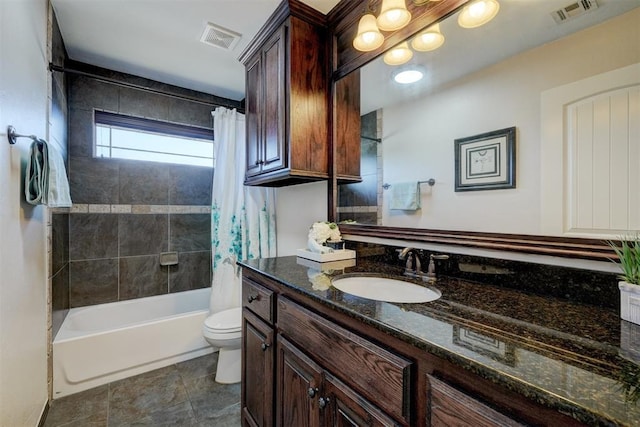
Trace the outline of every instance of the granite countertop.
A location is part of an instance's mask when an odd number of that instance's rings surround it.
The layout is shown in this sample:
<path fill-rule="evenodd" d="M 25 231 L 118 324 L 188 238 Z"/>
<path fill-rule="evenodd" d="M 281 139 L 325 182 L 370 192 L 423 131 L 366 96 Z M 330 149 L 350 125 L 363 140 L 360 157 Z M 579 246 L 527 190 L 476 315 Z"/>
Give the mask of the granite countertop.
<path fill-rule="evenodd" d="M 243 261 L 242 266 L 264 274 L 296 292 L 310 297 L 326 306 L 350 316 L 509 389 L 591 425 L 617 425 L 640 426 L 640 403 L 629 400 L 630 392 L 640 393 L 640 362 L 627 350 L 630 338 L 636 348 L 640 343 L 640 326 L 621 321 L 616 310 L 449 277 L 441 277 L 432 285 L 412 280 L 441 290 L 442 297 L 432 303 L 406 304 L 375 301 L 346 294 L 330 286 L 331 278 L 347 274 L 372 274 L 398 278 L 402 277 L 402 268 L 358 258 L 356 266 L 320 272 L 312 262 L 291 256 Z"/>

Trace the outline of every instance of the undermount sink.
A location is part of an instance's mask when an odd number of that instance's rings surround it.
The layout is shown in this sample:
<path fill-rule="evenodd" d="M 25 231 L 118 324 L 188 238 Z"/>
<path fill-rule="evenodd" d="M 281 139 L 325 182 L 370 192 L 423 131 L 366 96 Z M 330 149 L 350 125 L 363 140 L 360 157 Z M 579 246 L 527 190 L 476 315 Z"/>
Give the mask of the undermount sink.
<path fill-rule="evenodd" d="M 332 285 L 343 292 L 353 295 L 369 299 L 380 301 L 402 303 L 422 303 L 436 300 L 441 297 L 441 292 L 435 289 L 425 287 L 406 281 L 390 278 L 370 276 L 349 276 L 332 280 Z"/>

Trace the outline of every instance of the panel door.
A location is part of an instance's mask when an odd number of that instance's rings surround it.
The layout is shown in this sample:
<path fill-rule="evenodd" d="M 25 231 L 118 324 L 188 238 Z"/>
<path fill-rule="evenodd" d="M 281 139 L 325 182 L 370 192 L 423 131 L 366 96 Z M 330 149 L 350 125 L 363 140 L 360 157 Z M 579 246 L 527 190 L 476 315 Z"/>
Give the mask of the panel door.
<path fill-rule="evenodd" d="M 246 425 L 267 427 L 273 425 L 274 381 L 273 375 L 274 371 L 274 350 L 273 341 L 274 331 L 271 327 L 245 308 L 243 312 L 242 355 L 242 415 Z"/>
<path fill-rule="evenodd" d="M 394 426 L 399 425 L 391 418 L 386 415 L 381 411 L 338 379 L 329 374 L 325 374 L 325 380 L 324 384 L 325 388 L 324 398 L 327 412 L 324 425 L 334 427 L 371 427 Z"/>
<path fill-rule="evenodd" d="M 286 105 L 286 48 L 285 44 L 287 27 L 285 25 L 273 35 L 265 45 L 263 52 L 263 69 L 264 109 L 262 119 L 263 142 L 262 167 L 262 172 L 272 171 L 286 166 L 285 136 L 287 116 Z"/>
<path fill-rule="evenodd" d="M 276 403 L 277 425 L 284 427 L 321 427 L 321 418 L 319 400 L 322 395 L 322 369 L 282 336 L 278 336 L 278 360 L 277 377 L 278 381 Z"/>
<path fill-rule="evenodd" d="M 262 168 L 262 147 L 261 114 L 262 81 L 261 64 L 261 57 L 258 53 L 246 67 L 246 100 L 245 104 L 246 136 L 246 176 L 253 176 L 259 174 Z"/>

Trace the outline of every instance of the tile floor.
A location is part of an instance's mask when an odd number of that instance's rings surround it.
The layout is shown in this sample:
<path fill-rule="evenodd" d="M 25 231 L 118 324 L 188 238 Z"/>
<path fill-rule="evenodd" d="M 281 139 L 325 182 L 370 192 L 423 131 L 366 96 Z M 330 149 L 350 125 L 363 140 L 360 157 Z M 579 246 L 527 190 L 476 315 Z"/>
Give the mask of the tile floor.
<path fill-rule="evenodd" d="M 51 404 L 44 426 L 49 427 L 175 426 L 206 427 L 204 426 L 229 427 L 240 426 L 240 384 L 224 385 L 214 382 L 217 360 L 217 352 L 136 376 L 117 381 L 79 393 L 54 400 Z"/>

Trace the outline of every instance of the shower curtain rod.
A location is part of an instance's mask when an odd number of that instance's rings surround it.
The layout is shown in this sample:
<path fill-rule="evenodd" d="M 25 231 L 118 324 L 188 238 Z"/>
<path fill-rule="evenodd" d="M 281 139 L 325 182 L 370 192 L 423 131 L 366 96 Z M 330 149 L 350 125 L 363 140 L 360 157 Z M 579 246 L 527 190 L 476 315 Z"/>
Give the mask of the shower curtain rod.
<path fill-rule="evenodd" d="M 170 93 L 157 89 L 150 88 L 132 83 L 125 82 L 91 73 L 64 67 L 49 63 L 49 70 L 53 72 L 58 72 L 72 74 L 91 78 L 108 83 L 125 87 L 162 95 L 197 103 L 205 105 L 209 105 L 214 107 L 219 106 L 238 109 L 241 113 L 245 111 L 237 105 L 230 103 L 206 101 L 185 95 L 182 95 Z"/>

